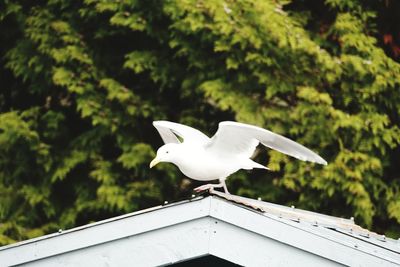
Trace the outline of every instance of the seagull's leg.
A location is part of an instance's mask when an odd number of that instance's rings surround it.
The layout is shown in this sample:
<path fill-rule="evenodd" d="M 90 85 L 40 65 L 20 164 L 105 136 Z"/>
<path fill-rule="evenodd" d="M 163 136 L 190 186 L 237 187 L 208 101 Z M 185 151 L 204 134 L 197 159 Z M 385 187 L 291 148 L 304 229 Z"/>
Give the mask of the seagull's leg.
<path fill-rule="evenodd" d="M 222 184 L 222 186 L 226 194 L 230 194 L 227 188 L 226 184 L 225 180 L 226 181 L 225 177 L 224 179 L 220 179 L 220 184 Z"/>

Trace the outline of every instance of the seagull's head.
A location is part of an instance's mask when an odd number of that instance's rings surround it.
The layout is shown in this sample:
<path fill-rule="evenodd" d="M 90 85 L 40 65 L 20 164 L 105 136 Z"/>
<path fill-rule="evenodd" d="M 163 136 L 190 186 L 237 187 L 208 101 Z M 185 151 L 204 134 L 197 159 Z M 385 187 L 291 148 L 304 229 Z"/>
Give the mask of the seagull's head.
<path fill-rule="evenodd" d="M 179 144 L 173 143 L 168 143 L 159 148 L 157 151 L 156 157 L 152 160 L 150 164 L 150 168 L 154 167 L 157 164 L 161 162 L 167 162 L 174 163 L 174 162 L 177 158 L 179 154 L 180 153 L 176 153 L 179 151 Z"/>

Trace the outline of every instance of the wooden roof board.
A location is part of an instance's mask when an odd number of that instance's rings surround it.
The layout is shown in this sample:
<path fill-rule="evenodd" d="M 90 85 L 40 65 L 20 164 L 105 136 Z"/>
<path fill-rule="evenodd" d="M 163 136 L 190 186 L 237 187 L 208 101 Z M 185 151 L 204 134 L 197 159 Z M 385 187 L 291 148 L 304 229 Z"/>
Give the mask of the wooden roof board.
<path fill-rule="evenodd" d="M 225 199 L 260 211 L 267 216 L 277 217 L 284 222 L 290 220 L 299 223 L 299 226 L 306 225 L 310 225 L 321 228 L 318 229 L 326 228 L 328 230 L 333 230 L 341 233 L 364 241 L 393 252 L 398 253 L 400 252 L 400 241 L 380 235 L 363 228 L 355 223 L 353 219 L 349 219 L 332 216 L 304 210 L 293 207 L 288 207 L 276 204 L 229 194 L 227 194 L 213 190 L 211 193 Z"/>
<path fill-rule="evenodd" d="M 315 225 L 305 220 L 296 221 L 281 215 L 254 209 L 254 205 L 287 209 L 283 206 L 252 200 L 250 205 L 243 204 L 249 199 L 230 200 L 228 196 L 213 192 L 211 196 L 198 197 L 188 200 L 157 207 L 129 214 L 30 240 L 21 242 L 0 248 L 0 265 L 8 266 L 20 264 L 34 266 L 98 266 L 106 263 L 112 266 L 126 266 L 133 263 L 137 266 L 160 266 L 187 260 L 205 255 L 213 255 L 238 264 L 249 266 L 259 266 L 259 264 L 274 266 L 301 263 L 308 266 L 333 265 L 372 266 L 400 266 L 400 253 L 395 240 L 390 240 L 392 247 L 381 246 L 348 234 L 346 229 L 342 232 L 323 225 Z M 325 214 L 320 217 L 326 219 Z M 304 214 L 300 210 L 299 215 Z"/>

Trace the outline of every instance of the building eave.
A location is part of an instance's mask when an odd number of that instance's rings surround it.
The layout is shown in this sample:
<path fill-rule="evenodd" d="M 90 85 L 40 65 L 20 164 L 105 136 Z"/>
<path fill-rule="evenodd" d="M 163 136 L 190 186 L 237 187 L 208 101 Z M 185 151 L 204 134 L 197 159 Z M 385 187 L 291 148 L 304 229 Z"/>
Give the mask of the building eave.
<path fill-rule="evenodd" d="M 95 266 L 106 263 L 122 266 L 135 263 L 135 266 L 159 266 L 187 260 L 205 255 L 213 255 L 240 265 L 256 265 L 302 263 L 307 266 L 332 265 L 341 264 L 355 266 L 400 266 L 400 252 L 377 245 L 325 226 L 284 218 L 278 213 L 260 211 L 251 206 L 237 203 L 246 200 L 230 201 L 228 196 L 215 194 L 210 196 L 193 198 L 193 199 L 157 207 L 117 217 L 0 248 L 0 262 L 6 266 L 25 264 L 35 266 L 53 266 L 58 263 L 63 263 L 63 266 L 86 266 L 90 264 Z"/>

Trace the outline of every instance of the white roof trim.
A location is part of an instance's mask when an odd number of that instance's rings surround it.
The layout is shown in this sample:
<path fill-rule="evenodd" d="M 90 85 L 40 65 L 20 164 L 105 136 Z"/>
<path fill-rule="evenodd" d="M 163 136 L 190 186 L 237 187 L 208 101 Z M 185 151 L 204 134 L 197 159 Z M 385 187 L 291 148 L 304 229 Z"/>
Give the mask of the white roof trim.
<path fill-rule="evenodd" d="M 97 266 L 107 264 L 118 266 L 155 266 L 164 265 L 210 254 L 238 264 L 249 266 L 273 265 L 293 265 L 316 266 L 341 264 L 355 266 L 400 266 L 400 252 L 394 252 L 342 233 L 322 227 L 302 224 L 289 220 L 284 220 L 277 216 L 259 212 L 214 196 L 209 196 L 141 211 L 34 239 L 14 244 L 0 248 L 0 263 L 8 266 L 20 264 L 35 266 Z"/>
<path fill-rule="evenodd" d="M 353 219 L 348 219 L 331 216 L 309 211 L 298 209 L 293 206 L 292 207 L 288 207 L 258 200 L 251 199 L 239 196 L 228 194 L 213 190 L 211 193 L 236 203 L 250 207 L 254 209 L 262 211 L 264 215 L 273 218 L 277 218 L 283 222 L 292 221 L 296 222 L 296 226 L 300 228 L 311 226 L 319 227 L 317 229 L 322 229 L 326 228 L 335 231 L 340 232 L 344 235 L 351 236 L 353 240 L 358 239 L 393 252 L 400 252 L 400 240 L 395 240 L 375 233 L 363 228 L 355 223 Z M 319 230 L 311 230 L 314 232 L 322 232 Z M 323 235 L 327 233 L 331 233 L 332 231 L 325 232 L 324 230 Z"/>

